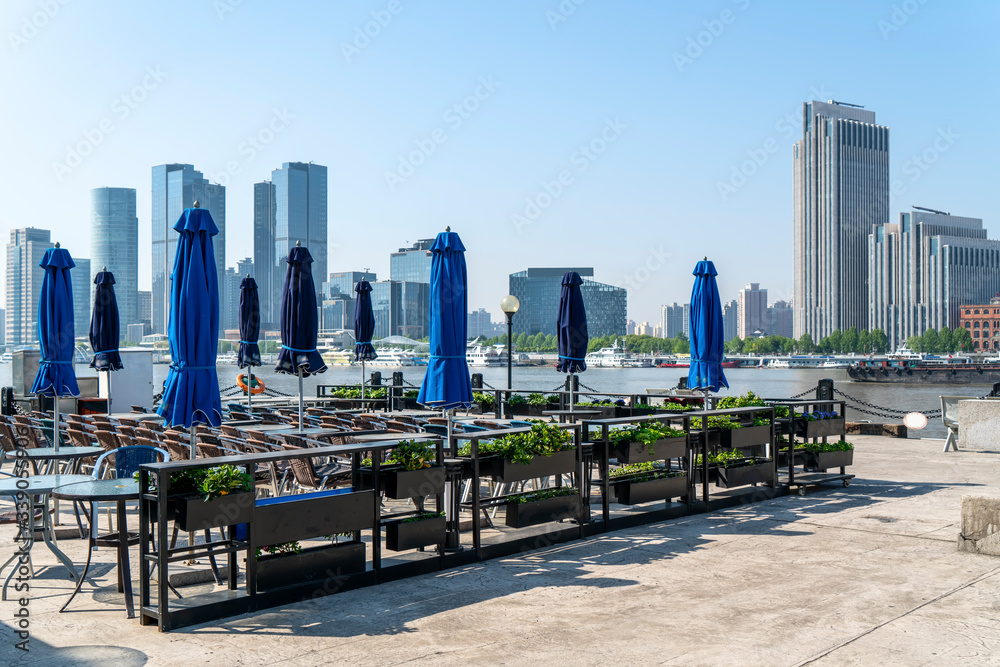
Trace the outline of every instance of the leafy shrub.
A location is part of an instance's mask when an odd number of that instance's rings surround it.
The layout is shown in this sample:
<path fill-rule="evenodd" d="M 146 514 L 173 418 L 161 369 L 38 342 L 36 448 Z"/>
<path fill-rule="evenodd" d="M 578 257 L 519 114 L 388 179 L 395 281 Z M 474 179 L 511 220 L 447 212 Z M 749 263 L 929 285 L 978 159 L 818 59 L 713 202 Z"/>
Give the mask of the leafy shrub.
<path fill-rule="evenodd" d="M 508 502 L 520 504 L 532 502 L 558 497 L 573 495 L 579 493 L 575 487 L 562 487 L 560 488 L 548 488 L 529 492 L 507 497 Z"/>
<path fill-rule="evenodd" d="M 554 453 L 573 448 L 573 435 L 571 431 L 561 429 L 558 424 L 536 421 L 532 424 L 531 431 L 520 433 L 513 433 L 491 441 L 479 442 L 479 454 L 496 454 L 514 462 L 528 463 L 536 456 L 550 456 Z M 467 444 L 459 450 L 459 454 L 465 456 L 471 455 L 471 444 Z"/>

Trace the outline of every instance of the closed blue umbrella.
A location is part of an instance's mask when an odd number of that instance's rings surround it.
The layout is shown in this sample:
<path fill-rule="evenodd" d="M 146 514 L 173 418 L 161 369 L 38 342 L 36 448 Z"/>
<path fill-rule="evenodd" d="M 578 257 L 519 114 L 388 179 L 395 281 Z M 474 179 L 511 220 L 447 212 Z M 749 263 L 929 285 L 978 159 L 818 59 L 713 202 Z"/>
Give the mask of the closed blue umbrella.
<path fill-rule="evenodd" d="M 59 448 L 59 397 L 80 395 L 74 368 L 75 340 L 73 294 L 70 271 L 75 265 L 68 251 L 57 244 L 46 251 L 39 265 L 44 271 L 38 310 L 38 329 L 41 357 L 38 371 L 31 390 L 33 394 L 53 397 L 54 408 L 53 429 L 55 449 Z"/>
<path fill-rule="evenodd" d="M 96 275 L 93 281 L 96 287 L 89 336 L 94 357 L 89 366 L 98 371 L 114 371 L 121 370 L 123 366 L 119 351 L 120 325 L 118 307 L 114 287 L 116 281 L 113 274 L 105 268 Z"/>
<path fill-rule="evenodd" d="M 361 279 L 354 288 L 357 295 L 355 306 L 354 321 L 355 349 L 355 360 L 362 362 L 362 398 L 364 398 L 365 386 L 365 361 L 377 359 L 376 352 L 372 344 L 375 328 L 375 320 L 371 298 L 372 287 L 367 280 Z"/>
<path fill-rule="evenodd" d="M 248 275 L 240 283 L 240 299 L 239 320 L 240 340 L 237 358 L 237 364 L 239 368 L 248 368 L 247 388 L 248 404 L 248 409 L 252 409 L 253 367 L 262 365 L 258 342 L 260 326 L 260 316 L 258 288 L 254 279 Z"/>
<path fill-rule="evenodd" d="M 583 282 L 578 273 L 570 271 L 565 273 L 562 283 L 558 314 L 557 331 L 558 353 L 557 371 L 573 375 L 586 370 L 585 356 L 587 352 L 589 340 L 585 307 L 580 286 Z M 570 378 L 570 410 L 575 403 L 573 382 Z"/>
<path fill-rule="evenodd" d="M 171 279 L 168 337 L 172 361 L 158 412 L 169 426 L 183 426 L 189 428 L 201 422 L 216 426 L 221 423 L 221 400 L 216 366 L 219 326 L 219 296 L 213 237 L 219 232 L 209 211 L 199 208 L 196 201 L 195 207 L 184 210 L 174 228 L 180 234 Z M 195 448 L 192 442 L 191 457 L 195 456 Z"/>
<path fill-rule="evenodd" d="M 722 309 L 716 279 L 717 272 L 713 263 L 706 258 L 697 264 L 693 273 L 695 279 L 690 304 L 690 349 L 691 359 L 687 386 L 691 389 L 703 389 L 717 392 L 721 386 L 729 387 L 721 366 L 724 353 L 724 337 Z"/>
<path fill-rule="evenodd" d="M 467 342 L 467 272 L 464 254 L 465 249 L 458 234 L 447 230 L 439 234 L 431 248 L 432 258 L 430 281 L 430 308 L 429 317 L 430 339 L 430 359 L 416 402 L 431 408 L 446 410 L 472 405 L 472 392 L 466 354 Z"/>
<path fill-rule="evenodd" d="M 276 372 L 298 375 L 299 380 L 299 430 L 303 427 L 304 414 L 302 381 L 304 377 L 324 372 L 327 368 L 317 349 L 318 328 L 317 298 L 311 270 L 312 259 L 308 249 L 297 243 L 285 259 L 288 265 L 283 289 L 280 313 L 282 345 L 275 368 Z"/>

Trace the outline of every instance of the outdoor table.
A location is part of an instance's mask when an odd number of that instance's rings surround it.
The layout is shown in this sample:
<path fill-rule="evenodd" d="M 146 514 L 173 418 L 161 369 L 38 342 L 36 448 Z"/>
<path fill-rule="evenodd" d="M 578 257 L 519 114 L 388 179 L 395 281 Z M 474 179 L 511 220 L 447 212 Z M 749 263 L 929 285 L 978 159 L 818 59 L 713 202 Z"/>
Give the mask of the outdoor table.
<path fill-rule="evenodd" d="M 73 579 L 79 582 L 79 576 L 69 558 L 57 547 L 52 539 L 52 526 L 48 508 L 48 499 L 54 488 L 67 484 L 92 480 L 91 476 L 79 475 L 37 475 L 25 478 L 10 478 L 0 481 L 0 495 L 15 497 L 22 492 L 28 494 L 32 499 L 30 503 L 28 521 L 28 538 L 33 546 L 35 526 L 34 512 L 40 507 L 43 513 L 42 524 L 43 539 L 47 547 L 70 572 Z M 20 554 L 16 551 L 0 568 L 0 572 L 9 565 L 14 564 L 4 583 L 0 600 L 6 600 L 7 588 L 19 568 L 17 561 Z M 36 497 L 41 500 L 37 504 L 34 500 Z M 17 487 L 20 482 L 23 488 Z"/>
<path fill-rule="evenodd" d="M 570 410 L 547 410 L 542 412 L 543 416 L 557 416 L 559 423 L 576 423 L 576 418 L 582 418 L 591 417 L 595 415 L 601 414 L 601 411 L 582 409 L 584 410 Z"/>
<path fill-rule="evenodd" d="M 64 611 L 79 591 L 88 571 L 95 546 L 117 547 L 118 591 L 124 593 L 127 618 L 135 618 L 132 596 L 132 586 L 128 547 L 138 543 L 139 537 L 136 533 L 130 534 L 127 529 L 126 501 L 139 499 L 138 482 L 133 479 L 117 479 L 95 480 L 89 477 L 86 481 L 71 483 L 53 489 L 52 497 L 79 502 L 87 502 L 89 506 L 88 518 L 90 525 L 88 550 L 86 564 L 73 592 L 60 611 Z M 116 515 L 117 532 L 97 536 L 97 518 L 94 513 L 94 502 L 113 501 L 117 504 Z"/>
<path fill-rule="evenodd" d="M 57 451 L 54 447 L 46 447 L 32 448 L 23 450 L 26 458 L 31 461 L 36 471 L 38 462 L 53 462 L 61 460 L 73 461 L 69 473 L 76 474 L 81 459 L 99 456 L 104 450 L 100 447 L 86 447 L 60 446 Z"/>
<path fill-rule="evenodd" d="M 280 425 L 264 424 L 241 427 L 241 430 L 262 432 L 280 435 L 298 435 L 307 436 L 311 438 L 318 438 L 336 436 L 350 435 L 350 431 L 345 431 L 339 428 L 325 427 L 305 427 L 300 431 L 298 426 L 286 425 Z"/>

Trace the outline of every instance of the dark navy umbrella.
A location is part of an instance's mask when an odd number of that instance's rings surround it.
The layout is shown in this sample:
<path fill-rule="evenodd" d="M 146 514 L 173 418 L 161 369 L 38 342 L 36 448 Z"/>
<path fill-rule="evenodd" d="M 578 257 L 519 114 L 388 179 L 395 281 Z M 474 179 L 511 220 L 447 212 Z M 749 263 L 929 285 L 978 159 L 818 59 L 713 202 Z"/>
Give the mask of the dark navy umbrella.
<path fill-rule="evenodd" d="M 587 352 L 589 340 L 587 325 L 586 311 L 580 286 L 583 282 L 578 273 L 570 271 L 565 273 L 562 284 L 558 313 L 557 332 L 558 354 L 557 370 L 572 375 L 586 370 L 585 356 Z M 570 394 L 570 410 L 575 403 L 573 378 L 568 378 Z"/>
<path fill-rule="evenodd" d="M 362 398 L 364 398 L 365 384 L 365 362 L 376 359 L 377 355 L 372 343 L 375 330 L 375 320 L 371 298 L 372 287 L 367 280 L 363 279 L 356 284 L 354 290 L 357 295 L 355 305 L 354 322 L 355 350 L 355 361 L 362 361 Z"/>
<path fill-rule="evenodd" d="M 729 387 L 721 366 L 724 352 L 723 317 L 716 279 L 717 272 L 713 263 L 706 259 L 698 263 L 693 273 L 695 279 L 690 304 L 690 351 L 691 357 L 688 381 L 688 389 L 704 389 L 717 392 L 721 386 Z"/>
<path fill-rule="evenodd" d="M 237 364 L 239 368 L 248 368 L 247 387 L 248 409 L 252 408 L 252 390 L 254 386 L 252 367 L 261 366 L 262 362 L 258 342 L 260 326 L 260 315 L 258 287 L 254 279 L 248 275 L 240 283 L 240 298 L 239 321 L 240 340 L 237 358 Z"/>
<path fill-rule="evenodd" d="M 312 259 L 308 249 L 297 243 L 285 259 L 288 265 L 283 289 L 280 313 L 282 344 L 275 371 L 299 376 L 299 429 L 303 427 L 304 414 L 302 378 L 326 371 L 326 366 L 317 349 L 318 328 L 317 298 L 311 270 Z"/>
<path fill-rule="evenodd" d="M 185 209 L 174 228 L 180 234 L 171 279 L 168 337 L 172 361 L 158 413 L 163 416 L 167 425 L 191 427 L 201 422 L 216 426 L 221 423 L 221 400 L 216 366 L 219 328 L 219 296 L 213 237 L 219 232 L 209 211 L 197 207 L 197 201 L 194 208 Z M 192 441 L 191 458 L 195 457 L 195 447 Z"/>
<path fill-rule="evenodd" d="M 55 449 L 59 448 L 59 397 L 80 395 L 74 368 L 75 342 L 73 294 L 70 271 L 75 265 L 68 251 L 57 244 L 46 251 L 39 265 L 44 271 L 38 310 L 38 329 L 41 357 L 38 371 L 31 390 L 33 394 L 53 397 L 54 408 L 53 429 Z"/>
<path fill-rule="evenodd" d="M 458 235 L 449 229 L 439 234 L 431 248 L 432 258 L 430 281 L 430 308 L 429 317 L 430 339 L 430 359 L 416 402 L 431 408 L 446 410 L 461 407 L 469 407 L 472 402 L 471 384 L 467 362 L 467 272 L 464 254 L 465 248 Z"/>
<path fill-rule="evenodd" d="M 119 350 L 120 327 L 118 307 L 114 288 L 115 280 L 113 273 L 107 271 L 105 266 L 95 277 L 93 282 L 96 286 L 89 336 L 94 357 L 89 366 L 99 371 L 117 371 L 123 368 Z"/>

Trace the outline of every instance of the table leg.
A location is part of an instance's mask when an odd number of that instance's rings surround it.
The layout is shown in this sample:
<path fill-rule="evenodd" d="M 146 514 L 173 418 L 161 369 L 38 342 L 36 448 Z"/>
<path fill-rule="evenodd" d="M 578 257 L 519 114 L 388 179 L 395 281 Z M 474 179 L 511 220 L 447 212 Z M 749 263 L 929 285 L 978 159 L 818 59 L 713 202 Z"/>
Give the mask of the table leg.
<path fill-rule="evenodd" d="M 0 568 L 1 572 L 6 565 L 11 565 L 11 570 L 5 579 L 0 600 L 7 601 L 7 590 L 10 582 L 18 571 L 20 566 L 19 562 L 20 552 L 18 548 L 14 553 Z M 28 555 L 32 577 L 33 575 L 33 565 L 30 559 L 30 550 L 33 545 L 34 535 L 34 528 L 35 500 L 34 496 L 29 496 L 28 510 L 29 514 L 28 521 L 28 531 L 25 539 L 29 542 Z M 15 513 L 17 505 L 15 501 Z"/>
<path fill-rule="evenodd" d="M 59 610 L 61 613 L 65 610 L 80 590 L 89 569 L 95 544 L 95 532 L 93 528 L 95 519 L 94 503 L 90 502 L 89 505 L 88 522 L 91 528 L 88 534 L 88 542 L 87 557 L 84 569 L 77 583 L 73 592 L 69 598 Z"/>
<path fill-rule="evenodd" d="M 42 500 L 41 505 L 43 509 L 43 527 L 42 534 L 47 547 L 63 564 L 71 572 L 71 577 L 75 580 L 79 580 L 79 575 L 73 566 L 72 562 L 55 544 L 51 538 L 52 524 L 48 510 L 48 504 L 49 494 L 40 494 Z"/>
<path fill-rule="evenodd" d="M 131 574 L 129 560 L 129 538 L 127 530 L 127 519 L 124 500 L 117 500 L 117 523 L 119 536 L 118 553 L 119 581 L 123 586 L 127 615 L 130 619 L 135 617 L 132 593 Z"/>

